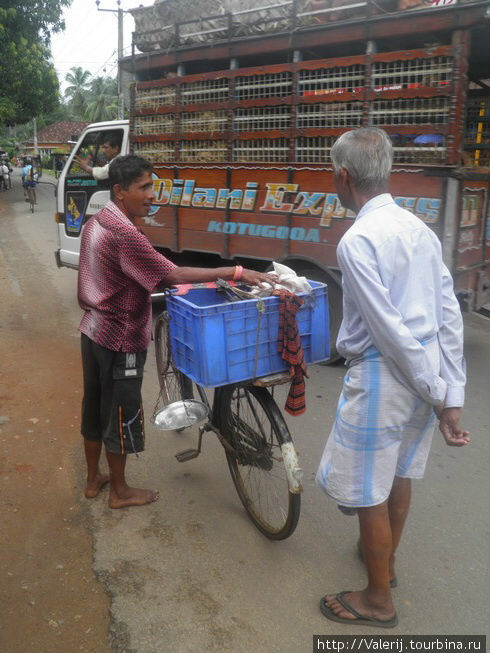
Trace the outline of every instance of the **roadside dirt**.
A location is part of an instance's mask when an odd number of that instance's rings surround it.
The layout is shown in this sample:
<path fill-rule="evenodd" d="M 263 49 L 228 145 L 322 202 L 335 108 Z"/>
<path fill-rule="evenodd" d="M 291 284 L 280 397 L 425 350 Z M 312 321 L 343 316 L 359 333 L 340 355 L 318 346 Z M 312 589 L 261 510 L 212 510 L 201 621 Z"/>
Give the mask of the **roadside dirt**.
<path fill-rule="evenodd" d="M 81 393 L 81 375 L 77 337 L 72 325 L 65 322 L 62 303 L 50 284 L 48 275 L 42 270 L 17 232 L 12 211 L 3 204 L 0 208 L 0 291 L 2 309 L 0 314 L 0 503 L 2 510 L 0 573 L 0 650 L 4 653 L 69 653 L 79 651 L 108 652 L 109 599 L 93 574 L 91 526 L 87 501 L 83 496 L 84 478 L 79 425 Z"/>

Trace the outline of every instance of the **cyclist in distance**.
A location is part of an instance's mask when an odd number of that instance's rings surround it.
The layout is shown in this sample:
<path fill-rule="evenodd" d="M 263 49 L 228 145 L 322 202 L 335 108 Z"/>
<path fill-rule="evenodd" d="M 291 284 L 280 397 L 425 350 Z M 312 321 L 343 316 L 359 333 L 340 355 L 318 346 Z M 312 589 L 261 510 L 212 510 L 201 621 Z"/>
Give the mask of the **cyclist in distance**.
<path fill-rule="evenodd" d="M 30 186 L 33 190 L 34 198 L 34 203 L 37 204 L 36 186 L 37 180 L 37 175 L 35 172 L 33 164 L 31 157 L 26 157 L 24 160 L 24 166 L 21 173 L 22 179 L 23 190 L 24 190 L 25 201 L 29 203 L 29 196 L 28 189 Z"/>

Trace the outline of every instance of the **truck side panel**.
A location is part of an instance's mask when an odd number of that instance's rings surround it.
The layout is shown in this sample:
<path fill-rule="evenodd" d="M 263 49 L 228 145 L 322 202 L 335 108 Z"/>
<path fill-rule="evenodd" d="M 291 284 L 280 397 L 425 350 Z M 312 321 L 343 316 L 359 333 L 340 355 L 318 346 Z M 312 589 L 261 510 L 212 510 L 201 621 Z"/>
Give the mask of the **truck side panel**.
<path fill-rule="evenodd" d="M 290 257 L 314 261 L 324 268 L 337 268 L 335 249 L 344 232 L 352 223 L 353 216 L 341 206 L 334 189 L 331 169 L 286 168 L 282 169 L 266 168 L 185 168 L 175 179 L 173 169 L 155 165 L 154 185 L 156 196 L 155 208 L 161 207 L 151 215 L 138 220 L 138 224 L 155 246 L 165 247 L 175 251 L 191 250 L 216 253 L 225 258 L 241 257 L 268 260 L 283 260 Z M 392 192 L 398 204 L 414 212 L 440 235 L 442 231 L 444 178 L 431 176 L 422 169 L 408 171 L 401 169 L 392 174 Z"/>

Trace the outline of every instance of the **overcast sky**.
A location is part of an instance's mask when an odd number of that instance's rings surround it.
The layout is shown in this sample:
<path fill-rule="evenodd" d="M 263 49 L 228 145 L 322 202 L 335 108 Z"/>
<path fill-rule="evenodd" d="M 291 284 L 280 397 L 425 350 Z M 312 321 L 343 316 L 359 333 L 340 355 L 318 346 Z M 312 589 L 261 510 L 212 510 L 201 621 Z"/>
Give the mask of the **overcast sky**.
<path fill-rule="evenodd" d="M 117 76 L 117 41 L 118 35 L 117 14 L 103 11 L 97 11 L 95 0 L 73 0 L 72 6 L 64 11 L 64 17 L 66 28 L 64 32 L 52 36 L 51 49 L 53 60 L 60 82 L 62 93 L 66 87 L 65 76 L 73 66 L 79 66 L 90 71 L 94 76 L 101 75 Z M 123 41 L 125 54 L 131 54 L 131 34 L 134 29 L 134 20 L 130 14 L 124 14 L 124 37 Z M 122 0 L 121 7 L 125 9 L 153 5 L 153 0 Z M 117 9 L 117 0 L 100 0 L 100 9 Z"/>

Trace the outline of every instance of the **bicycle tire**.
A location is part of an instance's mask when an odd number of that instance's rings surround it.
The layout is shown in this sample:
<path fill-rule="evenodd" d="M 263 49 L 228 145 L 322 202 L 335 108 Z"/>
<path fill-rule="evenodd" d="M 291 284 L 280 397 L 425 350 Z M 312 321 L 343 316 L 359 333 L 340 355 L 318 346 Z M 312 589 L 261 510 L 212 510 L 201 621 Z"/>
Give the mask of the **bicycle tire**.
<path fill-rule="evenodd" d="M 169 348 L 169 336 L 168 317 L 164 312 L 157 317 L 154 331 L 156 363 L 160 390 L 163 397 L 171 403 L 185 399 L 193 399 L 194 393 L 191 379 L 181 372 L 174 366 Z"/>
<path fill-rule="evenodd" d="M 29 201 L 31 213 L 34 213 L 34 204 L 35 206 L 34 197 L 34 192 L 31 186 L 28 189 Z"/>
<path fill-rule="evenodd" d="M 301 498 L 299 493 L 294 493 L 289 490 L 287 476 L 281 449 L 281 445 L 292 441 L 287 425 L 275 401 L 266 388 L 253 386 L 233 385 L 217 389 L 215 400 L 215 413 L 219 431 L 235 451 L 225 450 L 228 464 L 232 479 L 240 499 L 249 516 L 259 531 L 271 540 L 281 540 L 290 536 L 297 526 L 300 514 Z"/>

